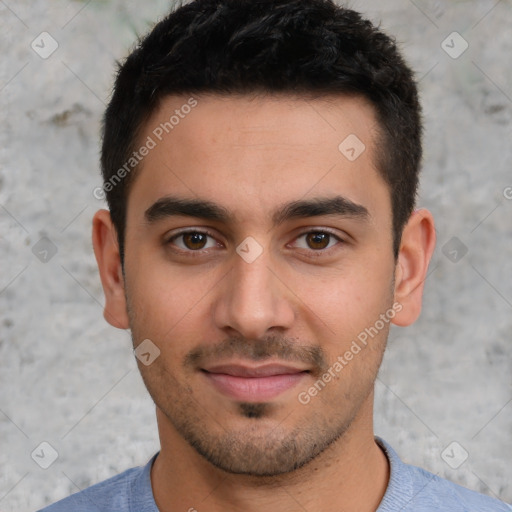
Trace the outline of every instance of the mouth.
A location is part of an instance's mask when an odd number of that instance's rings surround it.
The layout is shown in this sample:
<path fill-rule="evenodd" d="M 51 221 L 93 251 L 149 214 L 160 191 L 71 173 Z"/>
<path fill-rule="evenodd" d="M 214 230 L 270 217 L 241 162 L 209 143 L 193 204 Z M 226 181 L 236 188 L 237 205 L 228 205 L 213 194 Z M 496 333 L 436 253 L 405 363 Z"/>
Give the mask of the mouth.
<path fill-rule="evenodd" d="M 229 364 L 200 369 L 202 373 L 210 384 L 220 393 L 232 399 L 248 402 L 262 402 L 267 401 L 294 387 L 309 374 L 309 370 L 300 368 L 277 364 L 270 364 L 259 366 L 254 366 Z"/>

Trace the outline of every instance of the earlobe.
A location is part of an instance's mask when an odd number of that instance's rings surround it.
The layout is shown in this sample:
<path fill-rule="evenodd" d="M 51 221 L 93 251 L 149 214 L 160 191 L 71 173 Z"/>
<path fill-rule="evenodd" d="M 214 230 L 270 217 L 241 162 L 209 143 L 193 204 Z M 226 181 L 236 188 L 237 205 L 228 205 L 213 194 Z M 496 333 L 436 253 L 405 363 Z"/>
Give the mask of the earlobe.
<path fill-rule="evenodd" d="M 431 213 L 425 209 L 414 211 L 403 230 L 395 276 L 395 302 L 402 304 L 402 310 L 393 318 L 393 323 L 400 326 L 406 326 L 415 322 L 421 311 L 424 283 L 434 248 L 436 239 L 434 221 Z"/>
<path fill-rule="evenodd" d="M 92 238 L 94 251 L 98 266 L 105 297 L 104 318 L 113 326 L 121 329 L 125 329 L 129 328 L 125 291 L 116 231 L 111 219 L 109 211 L 103 209 L 97 211 L 93 219 Z"/>

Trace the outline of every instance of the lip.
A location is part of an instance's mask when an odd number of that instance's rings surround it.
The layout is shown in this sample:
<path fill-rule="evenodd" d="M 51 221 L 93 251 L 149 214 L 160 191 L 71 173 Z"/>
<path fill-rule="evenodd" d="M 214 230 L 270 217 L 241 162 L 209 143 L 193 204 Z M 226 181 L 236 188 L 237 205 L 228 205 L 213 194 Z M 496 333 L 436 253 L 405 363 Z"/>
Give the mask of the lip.
<path fill-rule="evenodd" d="M 259 402 L 267 401 L 294 387 L 308 374 L 308 370 L 277 364 L 272 364 L 255 367 L 229 364 L 210 367 L 206 369 L 202 369 L 202 373 L 212 386 L 223 395 L 240 401 Z"/>

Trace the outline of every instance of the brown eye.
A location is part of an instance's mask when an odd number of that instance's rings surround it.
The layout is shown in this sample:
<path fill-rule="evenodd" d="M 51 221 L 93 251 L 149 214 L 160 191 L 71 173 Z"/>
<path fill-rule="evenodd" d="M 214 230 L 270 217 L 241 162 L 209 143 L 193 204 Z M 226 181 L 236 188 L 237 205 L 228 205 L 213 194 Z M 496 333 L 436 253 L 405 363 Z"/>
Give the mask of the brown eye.
<path fill-rule="evenodd" d="M 294 246 L 298 248 L 308 250 L 319 253 L 327 252 L 336 245 L 341 245 L 345 242 L 340 237 L 328 231 L 320 230 L 316 230 L 303 233 L 297 237 Z"/>
<path fill-rule="evenodd" d="M 327 233 L 317 232 L 312 232 L 307 234 L 306 235 L 306 240 L 310 248 L 317 250 L 325 249 L 329 244 L 330 239 L 331 235 Z"/>
<path fill-rule="evenodd" d="M 187 248 L 192 250 L 203 249 L 206 243 L 207 235 L 200 233 L 195 232 L 191 233 L 187 233 L 182 235 L 184 244 Z"/>
<path fill-rule="evenodd" d="M 176 247 L 183 252 L 198 252 L 204 249 L 209 249 L 218 246 L 215 238 L 210 233 L 199 231 L 185 231 L 187 232 L 182 232 L 170 238 L 166 243 L 167 245 L 171 245 Z"/>

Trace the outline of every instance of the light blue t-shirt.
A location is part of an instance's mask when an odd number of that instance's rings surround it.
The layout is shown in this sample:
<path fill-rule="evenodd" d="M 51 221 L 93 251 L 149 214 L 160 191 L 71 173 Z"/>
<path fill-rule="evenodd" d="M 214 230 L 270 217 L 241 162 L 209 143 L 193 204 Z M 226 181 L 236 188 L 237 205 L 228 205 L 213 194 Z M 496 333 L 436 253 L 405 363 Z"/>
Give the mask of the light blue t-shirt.
<path fill-rule="evenodd" d="M 390 478 L 386 492 L 376 512 L 434 512 L 438 511 L 455 512 L 512 512 L 512 506 L 470 490 L 441 478 L 420 468 L 403 463 L 393 449 L 384 441 L 377 436 L 376 440 L 385 452 L 390 463 Z M 38 512 L 159 512 L 153 497 L 150 476 L 151 467 L 156 455 L 145 466 L 130 469 L 116 476 L 73 495 Z"/>

